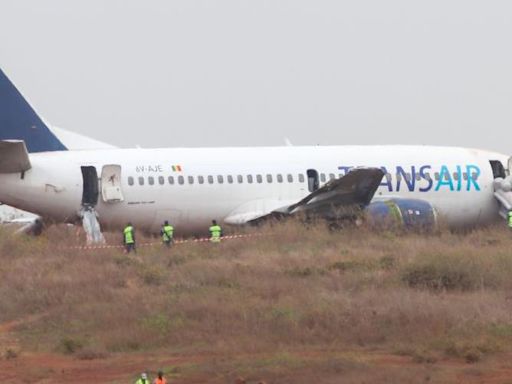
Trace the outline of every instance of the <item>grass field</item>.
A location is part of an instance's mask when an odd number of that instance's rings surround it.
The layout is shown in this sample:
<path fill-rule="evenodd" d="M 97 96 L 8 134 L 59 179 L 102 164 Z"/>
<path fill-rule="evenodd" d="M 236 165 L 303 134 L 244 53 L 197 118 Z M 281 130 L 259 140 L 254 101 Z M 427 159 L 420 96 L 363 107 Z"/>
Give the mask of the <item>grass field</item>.
<path fill-rule="evenodd" d="M 0 366 L 5 373 L 4 382 L 70 382 L 101 382 L 120 383 L 133 382 L 140 371 L 163 369 L 174 383 L 233 383 L 240 375 L 249 383 L 324 383 L 512 382 L 512 346 L 512 235 L 501 227 L 483 229 L 467 233 L 410 234 L 357 228 L 332 233 L 319 224 L 305 229 L 301 224 L 291 222 L 256 230 L 260 236 L 226 241 L 220 244 L 198 243 L 180 244 L 169 250 L 160 246 L 140 247 L 137 255 L 126 255 L 119 249 L 79 250 L 69 248 L 80 243 L 72 227 L 52 227 L 40 238 L 13 237 L 7 229 L 0 230 Z M 119 234 L 108 234 L 110 244 L 119 240 Z M 138 239 L 141 243 L 155 239 Z"/>

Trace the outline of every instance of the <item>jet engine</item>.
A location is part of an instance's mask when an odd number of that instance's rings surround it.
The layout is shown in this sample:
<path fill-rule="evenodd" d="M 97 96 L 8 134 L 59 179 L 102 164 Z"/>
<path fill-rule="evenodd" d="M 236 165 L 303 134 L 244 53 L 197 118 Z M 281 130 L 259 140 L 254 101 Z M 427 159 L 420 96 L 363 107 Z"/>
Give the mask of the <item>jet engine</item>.
<path fill-rule="evenodd" d="M 412 199 L 390 198 L 391 199 L 372 201 L 366 208 L 366 215 L 370 223 L 379 227 L 391 226 L 392 227 L 401 227 L 409 229 L 422 230 L 432 230 L 436 228 L 437 224 L 437 215 L 433 206 L 429 203 L 422 200 Z"/>

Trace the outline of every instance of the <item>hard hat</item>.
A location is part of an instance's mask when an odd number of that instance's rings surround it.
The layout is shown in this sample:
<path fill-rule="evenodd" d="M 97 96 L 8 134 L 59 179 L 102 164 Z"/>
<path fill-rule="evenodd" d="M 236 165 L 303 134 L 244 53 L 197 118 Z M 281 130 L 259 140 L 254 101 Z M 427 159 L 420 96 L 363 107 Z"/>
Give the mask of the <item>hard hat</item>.
<path fill-rule="evenodd" d="M 142 379 L 147 379 L 147 374 L 146 373 L 142 373 L 141 376 Z"/>

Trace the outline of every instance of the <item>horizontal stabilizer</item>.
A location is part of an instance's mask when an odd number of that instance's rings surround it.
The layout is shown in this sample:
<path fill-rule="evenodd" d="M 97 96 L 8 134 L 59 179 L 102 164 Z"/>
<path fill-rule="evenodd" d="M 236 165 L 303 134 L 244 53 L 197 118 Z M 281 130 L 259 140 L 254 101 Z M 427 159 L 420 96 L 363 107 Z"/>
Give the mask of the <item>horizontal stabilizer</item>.
<path fill-rule="evenodd" d="M 18 140 L 4 140 L 0 142 L 0 173 L 14 173 L 26 171 L 31 168 L 31 164 L 29 158 L 28 152 L 24 141 Z"/>

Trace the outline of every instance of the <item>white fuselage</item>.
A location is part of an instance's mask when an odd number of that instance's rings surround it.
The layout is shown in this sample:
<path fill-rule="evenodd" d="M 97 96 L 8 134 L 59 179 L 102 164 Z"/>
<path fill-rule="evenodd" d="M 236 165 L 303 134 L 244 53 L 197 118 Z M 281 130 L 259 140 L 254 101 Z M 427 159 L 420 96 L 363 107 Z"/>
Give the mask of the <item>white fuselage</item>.
<path fill-rule="evenodd" d="M 22 174 L 0 174 L 0 202 L 7 204 L 59 221 L 67 221 L 75 218 L 82 205 L 84 190 L 84 178 L 81 167 L 95 167 L 99 181 L 99 194 L 96 207 L 102 225 L 120 227 L 131 221 L 136 227 L 156 231 L 166 219 L 175 225 L 178 233 L 205 233 L 212 219 L 237 224 L 265 214 L 281 207 L 295 203 L 309 194 L 307 170 L 317 170 L 321 186 L 332 177 L 341 177 L 351 167 L 384 167 L 387 174 L 373 198 L 397 197 L 420 199 L 430 202 L 441 216 L 453 227 L 488 223 L 498 219 L 498 204 L 493 195 L 493 174 L 489 160 L 499 160 L 505 165 L 508 157 L 498 153 L 462 148 L 422 146 L 317 146 L 309 147 L 194 148 L 158 149 L 110 149 L 90 151 L 68 151 L 30 154 L 31 169 Z M 110 182 L 118 188 L 119 195 L 110 195 L 104 190 Z M 115 178 L 111 165 L 120 170 Z"/>

